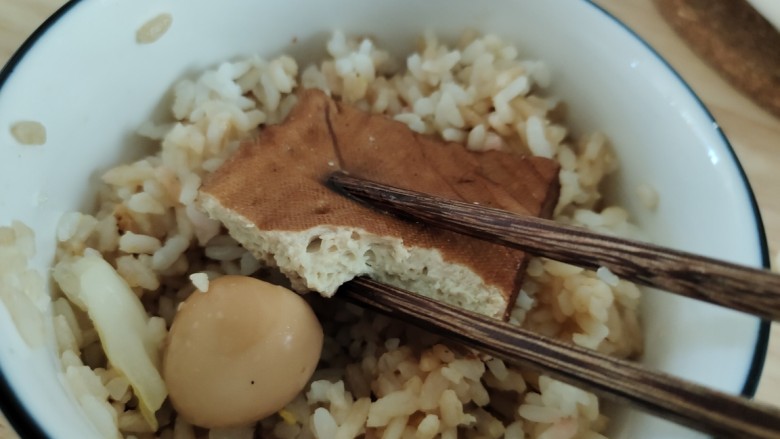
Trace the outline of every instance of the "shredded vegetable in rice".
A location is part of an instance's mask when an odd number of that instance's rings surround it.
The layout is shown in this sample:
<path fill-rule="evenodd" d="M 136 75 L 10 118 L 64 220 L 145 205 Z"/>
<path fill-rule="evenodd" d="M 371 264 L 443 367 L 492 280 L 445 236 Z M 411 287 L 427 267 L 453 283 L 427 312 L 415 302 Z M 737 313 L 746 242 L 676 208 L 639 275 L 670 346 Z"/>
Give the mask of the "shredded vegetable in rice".
<path fill-rule="evenodd" d="M 63 261 L 55 266 L 53 276 L 68 299 L 75 305 L 87 312 L 100 337 L 101 343 L 110 362 L 126 376 L 139 399 L 141 411 L 145 420 L 156 430 L 158 426 L 155 413 L 161 407 L 167 396 L 166 387 L 159 372 L 159 349 L 165 335 L 164 323 L 160 317 L 149 317 L 140 301 L 120 275 L 100 255 L 88 254 L 81 257 Z"/>

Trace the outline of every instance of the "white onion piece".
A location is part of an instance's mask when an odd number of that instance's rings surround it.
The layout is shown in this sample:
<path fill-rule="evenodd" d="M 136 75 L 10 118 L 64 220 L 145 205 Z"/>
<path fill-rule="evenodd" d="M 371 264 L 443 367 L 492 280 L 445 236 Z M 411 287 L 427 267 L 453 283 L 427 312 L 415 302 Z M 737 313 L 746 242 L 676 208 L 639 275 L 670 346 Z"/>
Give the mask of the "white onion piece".
<path fill-rule="evenodd" d="M 155 412 L 160 408 L 167 396 L 167 389 L 159 371 L 159 351 L 161 340 L 150 331 L 149 319 L 139 299 L 113 267 L 100 256 L 91 254 L 67 260 L 57 264 L 54 270 L 54 278 L 69 299 L 87 313 L 99 335 L 101 343 L 111 364 L 126 377 L 139 400 L 140 409 L 145 419 L 154 431 L 158 428 Z"/>

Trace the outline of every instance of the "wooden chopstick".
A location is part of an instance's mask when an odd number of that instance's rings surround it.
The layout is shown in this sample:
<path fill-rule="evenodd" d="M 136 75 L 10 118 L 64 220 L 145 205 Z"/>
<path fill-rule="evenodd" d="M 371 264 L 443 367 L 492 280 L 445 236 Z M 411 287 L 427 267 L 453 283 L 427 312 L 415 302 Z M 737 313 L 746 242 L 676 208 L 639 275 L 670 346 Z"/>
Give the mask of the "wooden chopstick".
<path fill-rule="evenodd" d="M 780 435 L 780 410 L 679 379 L 663 373 L 643 368 L 640 364 L 614 358 L 589 350 L 545 337 L 504 322 L 363 278 L 358 278 L 341 286 L 336 296 L 356 304 L 419 326 L 444 337 L 513 363 L 521 363 L 543 371 L 562 381 L 587 388 L 600 395 L 619 402 L 627 403 L 661 417 L 719 437 L 777 439 Z"/>
<path fill-rule="evenodd" d="M 780 318 L 780 275 L 765 271 L 641 242 L 595 233 L 580 227 L 563 225 L 549 220 L 520 215 L 493 208 L 445 199 L 356 178 L 340 172 L 331 175 L 330 183 L 348 196 L 377 208 L 409 219 L 426 222 L 437 226 L 523 250 L 533 254 L 590 269 L 605 267 L 620 278 L 773 320 Z"/>

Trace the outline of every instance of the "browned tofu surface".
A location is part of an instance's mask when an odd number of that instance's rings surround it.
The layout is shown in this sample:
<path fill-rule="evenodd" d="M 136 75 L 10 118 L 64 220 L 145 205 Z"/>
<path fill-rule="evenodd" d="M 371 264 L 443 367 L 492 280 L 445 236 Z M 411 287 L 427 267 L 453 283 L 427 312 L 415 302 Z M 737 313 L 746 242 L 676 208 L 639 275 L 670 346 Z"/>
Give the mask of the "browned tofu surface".
<path fill-rule="evenodd" d="M 488 284 L 496 285 L 507 300 L 509 311 L 513 305 L 527 258 L 523 252 L 450 232 L 388 216 L 352 201 L 326 187 L 324 183 L 333 170 L 344 170 L 355 176 L 452 199 L 478 203 L 526 215 L 549 217 L 559 196 L 558 164 L 552 160 L 497 151 L 471 152 L 460 145 L 413 132 L 403 124 L 384 116 L 365 113 L 351 106 L 331 99 L 320 90 L 306 90 L 301 93 L 299 102 L 283 124 L 266 127 L 255 141 L 245 143 L 231 158 L 206 181 L 201 191 L 219 200 L 221 205 L 248 219 L 262 230 L 299 231 L 322 225 L 359 228 L 376 235 L 402 237 L 404 245 L 439 249 L 446 262 L 467 265 Z"/>

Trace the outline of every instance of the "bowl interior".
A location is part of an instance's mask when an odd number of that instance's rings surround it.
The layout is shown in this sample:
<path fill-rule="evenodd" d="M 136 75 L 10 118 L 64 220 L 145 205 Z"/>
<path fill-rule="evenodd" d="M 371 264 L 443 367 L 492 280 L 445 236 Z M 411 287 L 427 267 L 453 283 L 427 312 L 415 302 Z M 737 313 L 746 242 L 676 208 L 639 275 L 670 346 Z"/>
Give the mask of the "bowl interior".
<path fill-rule="evenodd" d="M 635 219 L 657 243 L 752 265 L 762 264 L 762 241 L 749 190 L 732 153 L 715 124 L 690 91 L 671 70 L 626 29 L 589 2 L 496 0 L 486 7 L 479 2 L 438 0 L 381 2 L 296 0 L 287 2 L 209 1 L 204 0 L 112 2 L 81 0 L 50 26 L 18 63 L 0 89 L 0 205 L 0 225 L 19 218 L 35 229 L 39 252 L 33 264 L 44 274 L 53 260 L 55 224 L 64 211 L 89 209 L 94 178 L 103 168 L 142 154 L 144 144 L 133 134 L 138 126 L 163 107 L 167 89 L 181 76 L 237 56 L 255 53 L 267 56 L 289 51 L 301 60 L 313 60 L 324 53 L 324 38 L 333 29 L 374 36 L 381 45 L 402 56 L 425 28 L 453 38 L 466 28 L 497 34 L 517 44 L 523 57 L 545 60 L 553 70 L 553 92 L 568 103 L 571 126 L 580 131 L 601 130 L 611 139 L 622 167 L 613 180 L 612 201 L 627 206 Z M 643 316 L 646 333 L 645 364 L 709 386 L 736 393 L 741 391 L 751 366 L 759 332 L 758 319 L 655 291 L 645 294 Z M 54 355 L 44 348 L 30 349 L 21 342 L 4 307 L 0 306 L 0 330 L 7 338 L 0 348 L 1 370 L 28 411 L 49 435 L 90 437 L 92 430 L 60 383 Z M 634 411 L 618 411 L 609 434 L 616 437 L 698 437 L 695 433 Z M 19 147 L 7 128 L 17 120 L 38 120 L 46 126 L 49 140 L 41 147 Z M 163 11 L 173 14 L 173 23 L 167 34 L 151 46 L 135 44 L 136 28 Z M 643 182 L 657 188 L 661 201 L 656 212 L 648 212 L 637 200 L 634 189 Z"/>

